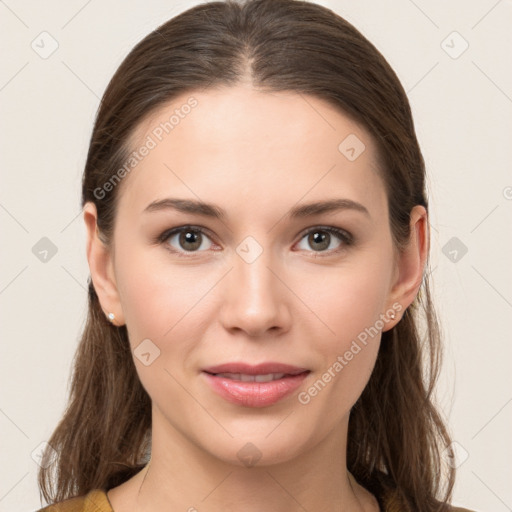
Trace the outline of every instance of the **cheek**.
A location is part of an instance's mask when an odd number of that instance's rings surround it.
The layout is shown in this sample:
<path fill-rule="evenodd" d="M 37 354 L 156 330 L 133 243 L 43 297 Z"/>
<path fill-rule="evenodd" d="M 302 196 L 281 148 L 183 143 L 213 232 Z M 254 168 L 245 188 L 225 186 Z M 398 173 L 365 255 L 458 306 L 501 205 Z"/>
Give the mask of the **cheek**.
<path fill-rule="evenodd" d="M 311 311 L 317 316 L 318 332 L 322 331 L 325 335 L 321 337 L 326 344 L 327 352 L 331 353 L 335 350 L 341 350 L 362 332 L 374 326 L 379 317 L 385 310 L 389 279 L 389 271 L 386 264 L 373 256 L 369 258 L 361 258 L 356 262 L 336 269 L 332 268 L 323 271 L 308 279 L 309 286 L 304 290 L 305 302 Z"/>
<path fill-rule="evenodd" d="M 165 258 L 164 249 L 156 248 L 151 251 L 130 252 L 129 257 L 120 257 L 117 264 L 118 287 L 121 299 L 123 311 L 129 331 L 135 334 L 134 338 L 139 337 L 161 339 L 179 326 L 179 322 L 187 322 L 184 316 L 198 299 L 197 273 L 190 267 L 176 267 L 167 262 Z"/>
<path fill-rule="evenodd" d="M 389 280 L 388 266 L 384 260 L 372 256 L 367 258 L 361 257 L 356 264 L 335 270 L 331 269 L 323 277 L 316 275 L 315 288 L 308 295 L 307 304 L 322 322 L 312 317 L 310 324 L 315 320 L 316 342 L 315 352 L 320 355 L 323 363 L 317 374 L 316 379 L 306 391 L 302 403 L 314 400 L 317 407 L 334 407 L 339 411 L 348 411 L 361 394 L 372 372 L 379 349 L 383 324 L 380 315 L 385 312 L 385 302 Z"/>
<path fill-rule="evenodd" d="M 206 329 L 205 319 L 211 317 L 211 292 L 219 278 L 219 272 L 205 265 L 201 268 L 188 263 L 177 264 L 175 260 L 171 264 L 163 248 L 155 248 L 150 250 L 146 249 L 134 250 L 130 253 L 119 251 L 120 255 L 129 253 L 129 257 L 120 256 L 117 265 L 118 286 L 130 344 L 134 355 L 134 360 L 140 380 L 152 398 L 163 396 L 162 383 L 172 380 L 170 373 L 180 381 L 193 363 L 193 354 Z M 149 339 L 152 343 L 148 345 L 158 356 L 148 367 L 143 361 L 138 359 L 138 353 L 142 351 L 143 341 Z"/>
<path fill-rule="evenodd" d="M 134 250 L 127 258 L 119 257 L 116 274 L 123 312 L 136 368 L 140 381 L 152 399 L 158 403 L 166 401 L 169 387 L 173 388 L 173 376 L 181 381 L 181 369 L 176 366 L 186 365 L 188 355 L 193 349 L 198 329 L 195 315 L 200 308 L 198 303 L 203 285 L 197 286 L 197 271 L 183 267 L 173 267 L 160 256 L 156 258 L 146 251 L 138 253 Z M 149 352 L 150 356 L 145 362 L 141 354 Z M 178 401 L 181 395 L 177 393 L 172 399 Z M 176 365 L 176 361 L 180 361 L 180 365 Z"/>

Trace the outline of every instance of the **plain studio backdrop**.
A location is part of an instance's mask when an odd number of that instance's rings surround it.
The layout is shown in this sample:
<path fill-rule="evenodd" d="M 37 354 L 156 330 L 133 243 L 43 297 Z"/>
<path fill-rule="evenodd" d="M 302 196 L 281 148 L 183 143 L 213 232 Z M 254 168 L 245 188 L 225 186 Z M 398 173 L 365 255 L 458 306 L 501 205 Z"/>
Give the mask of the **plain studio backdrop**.
<path fill-rule="evenodd" d="M 512 69 L 510 65 L 512 2 L 491 0 L 428 0 L 362 1 L 341 0 L 317 2 L 342 15 L 375 44 L 395 70 L 409 95 L 420 145 L 427 165 L 432 233 L 431 259 L 434 294 L 445 338 L 445 360 L 437 394 L 455 442 L 458 474 L 453 503 L 482 511 L 504 512 L 512 509 L 510 478 L 512 406 L 510 324 L 512 309 L 512 172 Z M 0 511 L 30 511 L 40 507 L 37 485 L 38 454 L 64 411 L 73 356 L 86 315 L 86 284 L 89 273 L 85 253 L 85 229 L 80 208 L 81 177 L 94 118 L 101 97 L 114 71 L 136 43 L 159 25 L 199 2 L 74 0 L 67 2 L 22 2 L 0 1 L 0 37 L 4 48 L 0 73 L 0 97 L 2 118 L 0 213 L 2 232 L 2 262 L 0 271 L 1 351 L 0 442 L 1 446 Z"/>

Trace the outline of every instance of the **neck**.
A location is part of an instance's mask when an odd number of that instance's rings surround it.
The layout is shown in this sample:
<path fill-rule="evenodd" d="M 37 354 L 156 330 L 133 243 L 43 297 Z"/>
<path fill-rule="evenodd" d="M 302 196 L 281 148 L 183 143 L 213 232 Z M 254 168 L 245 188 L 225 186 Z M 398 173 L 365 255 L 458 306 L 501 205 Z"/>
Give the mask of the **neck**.
<path fill-rule="evenodd" d="M 176 429 L 158 428 L 166 422 L 159 421 L 153 422 L 152 441 L 152 457 L 146 468 L 135 477 L 133 482 L 135 510 L 156 512 L 172 510 L 223 512 L 242 509 L 247 512 L 259 512 L 266 509 L 275 512 L 310 512 L 330 510 L 357 512 L 368 510 L 377 510 L 375 499 L 354 480 L 346 469 L 347 419 L 320 442 L 292 459 L 272 464 L 256 464 L 250 467 L 221 460 L 208 453 Z"/>

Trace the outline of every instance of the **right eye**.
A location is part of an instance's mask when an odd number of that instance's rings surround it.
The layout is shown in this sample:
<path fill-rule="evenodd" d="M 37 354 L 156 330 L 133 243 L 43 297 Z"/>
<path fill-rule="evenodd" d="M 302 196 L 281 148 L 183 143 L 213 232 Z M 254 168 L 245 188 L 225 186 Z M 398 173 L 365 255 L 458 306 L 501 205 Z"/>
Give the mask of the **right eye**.
<path fill-rule="evenodd" d="M 211 248 L 211 240 L 210 243 L 210 247 L 206 242 L 209 238 L 203 228 L 195 226 L 182 226 L 168 230 L 167 230 L 158 237 L 158 241 L 163 244 L 168 250 L 181 256 L 187 257 L 185 253 L 191 253 L 204 252 L 200 249 L 206 250 Z"/>

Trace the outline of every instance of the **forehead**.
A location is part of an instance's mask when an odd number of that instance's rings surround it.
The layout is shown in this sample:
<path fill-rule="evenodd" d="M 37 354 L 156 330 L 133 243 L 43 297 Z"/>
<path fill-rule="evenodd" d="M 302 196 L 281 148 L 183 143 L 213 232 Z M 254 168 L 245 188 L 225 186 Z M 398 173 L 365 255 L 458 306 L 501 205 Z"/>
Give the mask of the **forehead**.
<path fill-rule="evenodd" d="M 227 197 L 239 197 L 239 207 L 247 206 L 261 210 L 278 201 L 292 205 L 306 195 L 308 200 L 322 198 L 327 195 L 344 196 L 369 203 L 368 208 L 383 208 L 385 200 L 384 186 L 379 175 L 376 146 L 367 131 L 329 103 L 312 96 L 289 91 L 261 92 L 246 85 L 186 93 L 160 108 L 137 127 L 130 141 L 131 151 L 145 154 L 125 179 L 119 205 L 129 204 L 132 210 L 141 212 L 148 203 L 168 195 L 206 199 L 212 202 L 226 202 Z M 143 145 L 151 149 L 142 152 Z"/>

